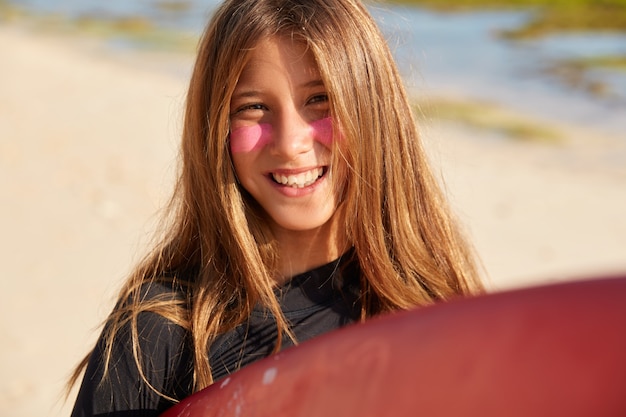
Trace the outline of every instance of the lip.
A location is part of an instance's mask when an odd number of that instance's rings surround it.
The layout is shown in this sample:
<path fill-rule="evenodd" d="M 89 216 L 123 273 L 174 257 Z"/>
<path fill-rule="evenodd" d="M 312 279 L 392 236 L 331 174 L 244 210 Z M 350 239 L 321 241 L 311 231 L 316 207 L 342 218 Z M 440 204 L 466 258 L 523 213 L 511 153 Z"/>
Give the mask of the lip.
<path fill-rule="evenodd" d="M 316 189 L 325 183 L 328 175 L 329 167 L 326 165 L 320 165 L 318 166 L 294 169 L 275 169 L 267 172 L 265 175 L 271 186 L 284 196 L 291 197 L 299 197 L 313 193 Z M 317 179 L 314 183 L 308 186 L 300 188 L 284 185 L 276 182 L 273 178 L 272 174 L 278 174 L 287 176 L 292 175 L 296 175 L 319 168 L 322 168 L 324 171 L 323 175 Z"/>
<path fill-rule="evenodd" d="M 328 165 L 316 165 L 318 166 L 307 167 L 295 169 L 273 169 L 266 172 L 266 175 L 270 176 L 273 174 L 279 174 L 288 176 L 291 175 L 297 175 L 309 171 L 317 169 L 322 168 L 326 170 L 328 169 Z"/>

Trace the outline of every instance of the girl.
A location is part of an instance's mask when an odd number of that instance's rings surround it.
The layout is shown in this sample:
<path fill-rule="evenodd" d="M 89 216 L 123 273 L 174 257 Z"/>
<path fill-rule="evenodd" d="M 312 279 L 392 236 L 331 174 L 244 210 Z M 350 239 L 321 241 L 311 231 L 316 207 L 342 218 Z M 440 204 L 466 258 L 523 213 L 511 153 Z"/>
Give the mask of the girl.
<path fill-rule="evenodd" d="M 86 371 L 72 416 L 156 416 L 177 401 L 256 360 L 320 334 L 380 314 L 422 306 L 483 291 L 470 251 L 450 214 L 422 150 L 412 110 L 388 48 L 375 23 L 359 0 L 227 0 L 215 13 L 202 38 L 188 92 L 182 142 L 182 168 L 170 208 L 171 220 L 161 241 L 129 277 L 95 347 L 75 373 Z"/>

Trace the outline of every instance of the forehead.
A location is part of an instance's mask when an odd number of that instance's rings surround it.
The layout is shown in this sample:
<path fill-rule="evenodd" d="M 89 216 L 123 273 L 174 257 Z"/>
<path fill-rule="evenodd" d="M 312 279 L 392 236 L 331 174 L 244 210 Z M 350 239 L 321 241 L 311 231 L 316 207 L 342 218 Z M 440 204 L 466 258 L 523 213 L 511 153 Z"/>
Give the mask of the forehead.
<path fill-rule="evenodd" d="M 260 41 L 248 52 L 246 63 L 240 76 L 237 86 L 261 82 L 270 83 L 277 81 L 276 77 L 282 77 L 288 79 L 297 84 L 304 83 L 312 79 L 320 79 L 319 70 L 313 54 L 304 42 L 287 37 L 279 36 L 271 36 Z"/>

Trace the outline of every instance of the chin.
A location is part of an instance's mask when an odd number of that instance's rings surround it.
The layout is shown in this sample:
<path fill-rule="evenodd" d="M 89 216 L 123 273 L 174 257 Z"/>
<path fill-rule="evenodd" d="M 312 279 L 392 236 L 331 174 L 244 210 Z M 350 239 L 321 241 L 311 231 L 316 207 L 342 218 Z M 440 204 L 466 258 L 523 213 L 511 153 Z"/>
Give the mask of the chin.
<path fill-rule="evenodd" d="M 312 216 L 309 214 L 301 214 L 279 215 L 271 216 L 273 222 L 280 230 L 298 233 L 302 233 L 318 231 L 326 226 L 330 226 L 331 223 L 334 216 L 334 212 L 328 215 L 322 215 Z"/>
<path fill-rule="evenodd" d="M 285 219 L 281 219 L 281 221 L 279 222 L 274 221 L 279 228 L 286 231 L 295 232 L 301 232 L 303 233 L 312 231 L 316 231 L 320 229 L 325 226 L 329 220 L 316 222 L 317 221 L 309 221 L 305 222 L 299 221 L 292 221 L 294 222 L 285 221 Z"/>

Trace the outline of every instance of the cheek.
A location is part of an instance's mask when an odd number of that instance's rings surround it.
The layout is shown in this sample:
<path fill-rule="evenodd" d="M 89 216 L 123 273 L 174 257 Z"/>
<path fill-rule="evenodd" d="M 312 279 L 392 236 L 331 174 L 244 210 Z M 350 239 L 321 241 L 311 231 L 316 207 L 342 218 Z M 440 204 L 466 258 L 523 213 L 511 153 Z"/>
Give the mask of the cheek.
<path fill-rule="evenodd" d="M 230 146 L 231 152 L 236 153 L 248 152 L 260 149 L 270 142 L 272 134 L 272 127 L 268 124 L 259 124 L 238 128 L 230 133 Z"/>
<path fill-rule="evenodd" d="M 332 146 L 333 139 L 333 126 L 332 119 L 329 117 L 315 121 L 310 124 L 315 140 L 329 148 Z"/>
<path fill-rule="evenodd" d="M 272 128 L 270 124 L 258 124 L 256 125 L 242 127 L 234 130 L 230 134 L 230 148 L 232 153 L 238 153 L 249 152 L 260 149 L 267 145 L 272 139 Z M 332 119 L 330 117 L 311 122 L 309 128 L 314 139 L 328 148 L 332 147 L 333 137 L 333 126 Z"/>

